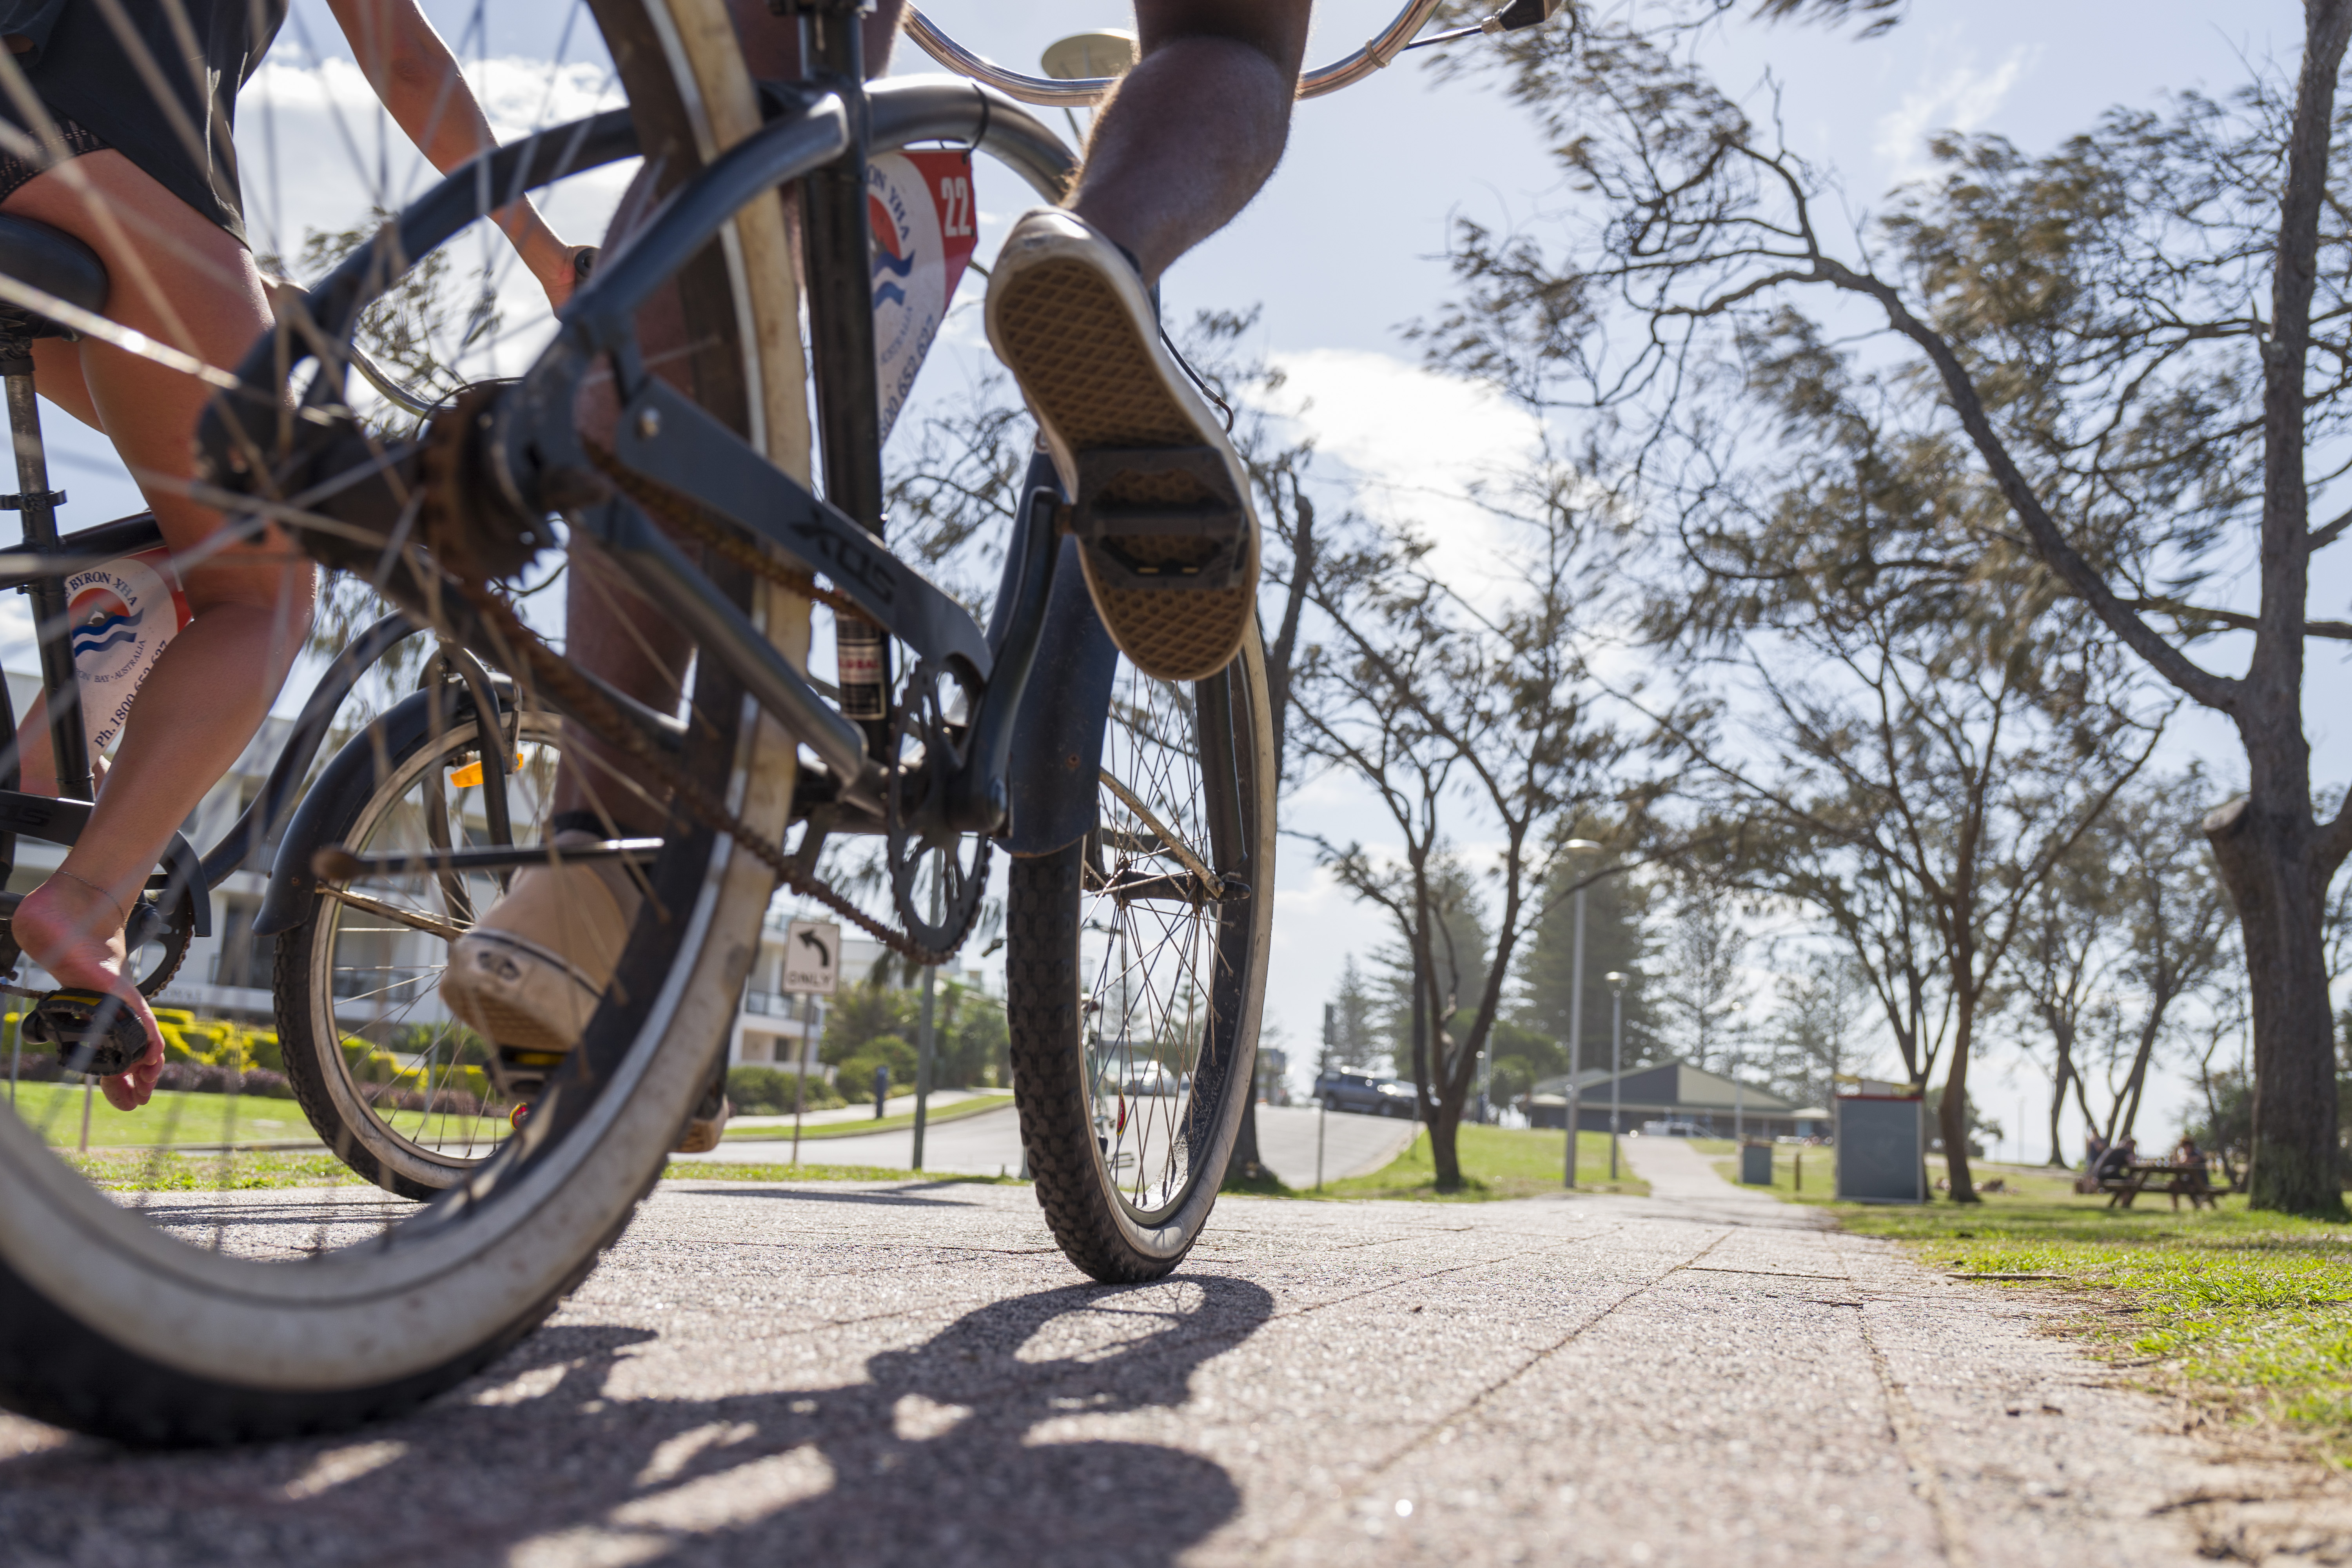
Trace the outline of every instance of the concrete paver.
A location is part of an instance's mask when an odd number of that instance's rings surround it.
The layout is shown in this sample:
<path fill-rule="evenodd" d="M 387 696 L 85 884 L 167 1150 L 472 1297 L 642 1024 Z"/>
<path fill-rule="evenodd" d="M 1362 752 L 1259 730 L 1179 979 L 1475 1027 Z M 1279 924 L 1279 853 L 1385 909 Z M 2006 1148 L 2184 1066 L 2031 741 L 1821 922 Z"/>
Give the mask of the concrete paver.
<path fill-rule="evenodd" d="M 2352 1553 L 2344 1493 L 2311 1466 L 2221 1462 L 2180 1435 L 2166 1404 L 2126 1390 L 2042 1329 L 2056 1304 L 1927 1273 L 1878 1243 L 1820 1228 L 1816 1215 L 1729 1187 L 1672 1140 L 1628 1144 L 1651 1198 L 1567 1197 L 1469 1205 L 1226 1200 L 1183 1270 L 1152 1286 L 1108 1289 L 1080 1281 L 1054 1248 L 1027 1189 L 921 1181 L 846 1185 L 669 1183 L 555 1321 L 487 1374 L 412 1417 L 353 1435 L 216 1454 L 131 1454 L 0 1416 L 0 1554 L 13 1563 L 1697 1563 L 2191 1564 L 2202 1551 L 2326 1563 Z M 316 1201 L 299 1194 L 249 1194 L 256 1207 Z"/>

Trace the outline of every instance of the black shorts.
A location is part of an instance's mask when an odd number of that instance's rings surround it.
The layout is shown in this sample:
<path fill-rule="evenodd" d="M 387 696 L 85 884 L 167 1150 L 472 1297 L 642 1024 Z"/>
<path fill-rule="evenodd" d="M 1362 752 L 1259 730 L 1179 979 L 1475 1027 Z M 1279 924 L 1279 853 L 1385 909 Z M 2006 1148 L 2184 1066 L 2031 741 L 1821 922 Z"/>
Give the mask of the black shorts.
<path fill-rule="evenodd" d="M 35 177 L 65 160 L 42 157 L 30 158 L 0 148 L 0 203 L 5 201 Z M 58 114 L 54 121 L 68 158 L 108 148 L 108 142 L 73 120 Z"/>

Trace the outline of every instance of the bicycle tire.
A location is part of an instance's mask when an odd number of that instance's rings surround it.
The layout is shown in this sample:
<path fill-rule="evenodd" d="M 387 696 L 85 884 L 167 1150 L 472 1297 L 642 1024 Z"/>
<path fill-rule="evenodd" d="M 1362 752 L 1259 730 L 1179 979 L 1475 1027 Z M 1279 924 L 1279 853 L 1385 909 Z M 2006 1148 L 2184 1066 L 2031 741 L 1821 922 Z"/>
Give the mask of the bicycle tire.
<path fill-rule="evenodd" d="M 100 1192 L 9 1116 L 0 1122 L 0 1405 L 41 1420 L 132 1444 L 181 1445 L 264 1439 L 336 1429 L 410 1408 L 482 1368 L 546 1317 L 626 1225 L 697 1104 L 727 1033 L 773 883 L 766 868 L 705 828 L 678 827 L 649 872 L 650 893 L 605 1002 L 530 1120 L 499 1159 L 368 1242 L 288 1264 L 194 1247 Z M 780 205 L 765 196 L 740 214 L 730 245 L 714 245 L 680 275 L 696 397 L 803 474 L 807 458 L 795 292 Z M 760 122 L 723 0 L 595 0 L 594 12 L 637 123 L 647 165 L 680 180 Z M 702 660 L 693 690 L 699 723 L 682 760 L 732 795 L 755 831 L 781 833 L 789 812 L 795 750 L 711 660 Z M 805 645 L 806 601 L 761 587 L 768 632 L 797 655 Z"/>
<path fill-rule="evenodd" d="M 384 1118 L 381 1093 L 372 1096 L 352 1074 L 344 1049 L 337 978 L 353 968 L 337 962 L 346 906 L 320 898 L 297 925 L 278 933 L 273 958 L 273 1003 L 284 1069 L 305 1116 L 331 1151 L 362 1181 L 401 1196 L 425 1202 L 445 1191 L 494 1153 L 499 1139 L 458 1152 L 408 1137 Z M 342 771 L 331 764 L 316 788 L 338 788 L 338 797 L 306 806 L 305 822 L 317 844 L 341 844 L 363 852 L 383 852 L 373 837 L 387 820 L 398 823 L 411 790 L 434 771 L 480 755 L 478 721 L 467 715 L 419 735 L 399 752 L 334 784 Z M 527 709 L 518 715 L 517 748 L 560 745 L 561 721 L 541 711 Z M 409 1006 L 431 997 L 438 978 L 405 974 L 395 984 Z M 373 741 L 364 733 L 346 744 L 370 757 Z M 450 1087 L 427 1076 L 425 1092 L 428 1098 Z"/>
<path fill-rule="evenodd" d="M 1262 652 L 1255 630 L 1228 670 L 1193 687 L 1190 702 L 1198 771 L 1190 802 L 1163 772 L 1153 814 L 1181 836 L 1188 805 L 1206 830 L 1208 869 L 1247 887 L 1246 896 L 1193 909 L 1196 928 L 1174 940 L 1205 944 L 1212 958 L 1207 1010 L 1195 1037 L 1186 1017 L 1182 1047 L 1191 1069 L 1179 1066 L 1174 1092 L 1164 1095 L 1169 1015 L 1153 1021 L 1150 1050 L 1138 1061 L 1130 1027 L 1121 1028 L 1117 1062 L 1088 1018 L 1106 1016 L 1099 970 L 1086 950 L 1088 931 L 1130 918 L 1106 885 L 1110 874 L 1098 850 L 1106 822 L 1130 809 L 1108 784 L 1098 784 L 1096 832 L 1052 855 L 1013 859 L 1007 894 L 1007 1014 L 1014 1092 L 1030 1173 L 1054 1237 L 1074 1265 L 1098 1281 L 1122 1283 L 1160 1279 L 1177 1268 L 1197 1240 L 1217 1199 L 1254 1079 L 1273 904 L 1275 763 Z M 1139 1131 L 1158 1107 L 1130 1111 L 1142 1098 L 1168 1099 L 1168 1160 L 1184 1167 L 1141 1194 L 1155 1156 Z M 1111 738 L 1149 728 L 1149 719 L 1114 702 Z M 1141 970 L 1147 993 L 1157 984 L 1143 963 L 1126 963 L 1116 977 L 1127 995 Z M 1131 1132 L 1138 1192 L 1130 1192 L 1118 1172 Z M 1130 1097 L 1131 1076 L 1148 1068 L 1157 1086 Z M 1120 774 L 1119 746 L 1106 747 L 1106 773 Z M 1120 1075 L 1114 1111 L 1104 1064 Z M 1123 668 L 1123 688 L 1150 684 Z"/>

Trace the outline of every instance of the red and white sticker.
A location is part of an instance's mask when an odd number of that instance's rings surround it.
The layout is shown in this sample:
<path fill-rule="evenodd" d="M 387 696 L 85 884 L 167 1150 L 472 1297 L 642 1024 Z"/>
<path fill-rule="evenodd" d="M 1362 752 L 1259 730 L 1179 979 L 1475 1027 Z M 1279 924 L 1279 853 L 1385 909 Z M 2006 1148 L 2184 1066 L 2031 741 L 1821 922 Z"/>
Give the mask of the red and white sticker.
<path fill-rule="evenodd" d="M 977 242 L 971 162 L 967 152 L 950 150 L 890 153 L 875 155 L 868 163 L 868 210 L 873 239 L 873 289 L 881 426 L 885 437 L 893 426 L 940 326 Z"/>
<path fill-rule="evenodd" d="M 163 648 L 193 616 L 167 551 L 158 549 L 122 557 L 69 575 L 66 581 L 71 643 L 89 744 L 95 755 L 119 736 L 133 700 Z"/>

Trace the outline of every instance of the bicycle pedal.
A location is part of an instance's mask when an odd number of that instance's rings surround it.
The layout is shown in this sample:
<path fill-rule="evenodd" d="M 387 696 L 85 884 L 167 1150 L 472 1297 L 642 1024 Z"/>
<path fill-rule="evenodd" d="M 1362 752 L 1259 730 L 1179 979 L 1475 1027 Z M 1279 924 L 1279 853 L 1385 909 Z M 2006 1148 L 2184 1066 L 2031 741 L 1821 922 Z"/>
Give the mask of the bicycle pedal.
<path fill-rule="evenodd" d="M 143 1023 L 122 999 L 101 992 L 62 988 L 45 994 L 21 1020 L 21 1037 L 26 1042 L 53 1047 L 65 1075 L 89 1074 L 102 1078 L 119 1076 L 145 1058 L 149 1042 Z"/>
<path fill-rule="evenodd" d="M 1249 537 L 1250 522 L 1224 455 L 1209 446 L 1181 447 L 1108 447 L 1080 449 L 1076 455 L 1078 496 L 1067 513 L 1066 530 L 1094 554 L 1094 570 L 1109 588 L 1221 592 L 1232 587 Z"/>

